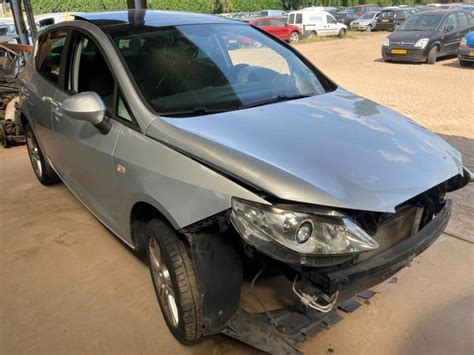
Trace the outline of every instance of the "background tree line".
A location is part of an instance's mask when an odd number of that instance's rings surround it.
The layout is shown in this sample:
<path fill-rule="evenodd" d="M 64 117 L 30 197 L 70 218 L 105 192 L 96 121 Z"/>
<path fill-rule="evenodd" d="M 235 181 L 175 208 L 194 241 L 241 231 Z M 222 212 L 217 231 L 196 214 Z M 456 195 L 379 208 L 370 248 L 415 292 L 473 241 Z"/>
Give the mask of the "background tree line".
<path fill-rule="evenodd" d="M 148 7 L 152 9 L 173 10 L 212 13 L 257 11 L 264 9 L 282 9 L 286 10 L 297 9 L 310 6 L 351 6 L 368 3 L 376 3 L 381 6 L 422 4 L 432 2 L 431 0 L 322 0 L 148 0 Z M 120 10 L 126 9 L 127 0 L 34 0 L 32 2 L 35 14 L 57 12 L 103 11 Z"/>

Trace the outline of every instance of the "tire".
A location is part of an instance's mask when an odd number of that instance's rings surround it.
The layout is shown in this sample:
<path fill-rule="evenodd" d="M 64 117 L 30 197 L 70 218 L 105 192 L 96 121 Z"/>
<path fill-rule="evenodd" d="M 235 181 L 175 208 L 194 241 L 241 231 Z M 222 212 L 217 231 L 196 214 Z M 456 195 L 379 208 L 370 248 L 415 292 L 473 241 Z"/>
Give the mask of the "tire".
<path fill-rule="evenodd" d="M 468 62 L 461 59 L 459 59 L 459 62 L 460 66 L 466 67 L 470 64 Z"/>
<path fill-rule="evenodd" d="M 346 34 L 346 30 L 344 29 L 340 29 L 339 34 L 338 32 L 338 36 L 339 38 L 343 38 Z"/>
<path fill-rule="evenodd" d="M 372 32 L 372 25 L 368 25 L 366 31 L 368 32 Z"/>
<path fill-rule="evenodd" d="M 183 344 L 188 345 L 196 344 L 202 336 L 203 325 L 201 308 L 202 298 L 194 265 L 191 259 L 189 249 L 172 228 L 159 219 L 153 219 L 147 225 L 147 251 L 150 273 L 157 298 L 168 328 L 176 339 Z"/>
<path fill-rule="evenodd" d="M 48 186 L 56 184 L 60 182 L 60 179 L 45 158 L 43 153 L 30 126 L 26 124 L 25 130 L 26 140 L 28 153 L 33 170 L 37 178 L 42 185 Z"/>
<path fill-rule="evenodd" d="M 308 36 L 309 39 L 313 39 L 317 37 L 318 35 L 316 31 L 311 31 L 309 35 Z"/>
<path fill-rule="evenodd" d="M 297 43 L 299 40 L 300 35 L 299 34 L 299 33 L 295 31 L 290 34 L 289 42 L 292 43 Z"/>
<path fill-rule="evenodd" d="M 427 57 L 426 63 L 431 65 L 436 63 L 436 60 L 439 53 L 439 50 L 437 46 L 435 46 L 431 48 Z"/>

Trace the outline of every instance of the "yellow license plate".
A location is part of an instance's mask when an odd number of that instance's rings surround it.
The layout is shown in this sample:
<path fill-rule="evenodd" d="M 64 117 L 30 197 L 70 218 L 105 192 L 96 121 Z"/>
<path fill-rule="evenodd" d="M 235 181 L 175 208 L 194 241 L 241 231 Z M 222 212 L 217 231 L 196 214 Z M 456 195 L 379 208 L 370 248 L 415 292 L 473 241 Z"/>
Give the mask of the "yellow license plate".
<path fill-rule="evenodd" d="M 392 49 L 391 52 L 393 54 L 407 54 L 407 50 L 405 49 Z"/>
<path fill-rule="evenodd" d="M 472 51 L 469 53 L 469 57 L 470 56 L 474 57 L 474 51 Z"/>
<path fill-rule="evenodd" d="M 386 22 L 385 23 L 390 21 L 387 19 L 383 19 L 382 22 Z"/>

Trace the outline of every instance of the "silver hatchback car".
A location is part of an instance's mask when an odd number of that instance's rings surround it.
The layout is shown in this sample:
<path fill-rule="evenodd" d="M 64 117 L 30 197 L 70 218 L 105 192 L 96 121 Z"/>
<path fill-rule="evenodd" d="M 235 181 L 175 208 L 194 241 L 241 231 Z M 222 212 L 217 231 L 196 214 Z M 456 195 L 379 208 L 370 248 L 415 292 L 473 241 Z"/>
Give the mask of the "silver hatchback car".
<path fill-rule="evenodd" d="M 259 276 L 262 268 L 288 276 L 295 298 L 311 309 L 326 313 L 358 292 L 384 280 L 408 264 L 443 232 L 452 210 L 445 193 L 464 187 L 472 177 L 463 165 L 460 153 L 434 134 L 404 116 L 339 87 L 290 46 L 249 25 L 207 15 L 139 10 L 126 12 L 84 14 L 71 21 L 51 26 L 39 35 L 33 58 L 20 77 L 22 122 L 26 131 L 28 151 L 36 177 L 46 186 L 62 181 L 102 223 L 134 250 L 148 253 L 152 279 L 162 312 L 173 335 L 184 344 L 192 344 L 204 336 L 219 332 L 238 309 L 244 271 Z"/>

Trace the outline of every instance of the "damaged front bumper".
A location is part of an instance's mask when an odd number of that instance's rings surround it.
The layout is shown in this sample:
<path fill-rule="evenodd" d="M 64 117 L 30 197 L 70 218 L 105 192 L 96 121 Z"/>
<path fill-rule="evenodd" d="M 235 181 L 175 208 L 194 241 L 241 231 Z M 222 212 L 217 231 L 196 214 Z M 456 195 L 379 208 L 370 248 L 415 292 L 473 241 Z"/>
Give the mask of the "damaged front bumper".
<path fill-rule="evenodd" d="M 338 304 L 358 293 L 385 280 L 403 268 L 409 265 L 414 258 L 430 246 L 443 232 L 447 225 L 451 215 L 452 209 L 452 202 L 447 199 L 445 205 L 435 217 L 419 231 L 409 238 L 386 250 L 366 260 L 350 266 L 328 271 L 318 270 L 311 271 L 308 269 L 303 273 L 306 279 L 314 284 L 326 293 L 330 293 L 339 292 Z"/>

